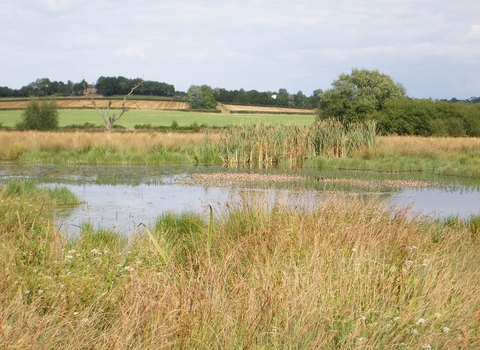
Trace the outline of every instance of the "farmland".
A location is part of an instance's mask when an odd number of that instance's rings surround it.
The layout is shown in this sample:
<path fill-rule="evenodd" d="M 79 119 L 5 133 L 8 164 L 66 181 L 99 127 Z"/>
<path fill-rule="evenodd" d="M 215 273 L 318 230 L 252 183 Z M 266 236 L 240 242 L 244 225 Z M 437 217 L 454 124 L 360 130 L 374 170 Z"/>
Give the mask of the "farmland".
<path fill-rule="evenodd" d="M 153 126 L 171 126 L 173 119 L 181 126 L 188 126 L 196 122 L 200 125 L 205 124 L 209 126 L 222 126 L 250 122 L 262 122 L 268 125 L 281 124 L 289 125 L 293 124 L 304 125 L 311 124 L 314 120 L 313 110 L 294 109 L 274 107 L 241 106 L 233 105 L 221 105 L 223 113 L 213 113 L 193 111 L 185 111 L 188 106 L 186 102 L 162 101 L 127 101 L 128 112 L 115 124 L 130 129 L 137 125 L 151 124 Z M 71 125 L 82 125 L 86 123 L 102 126 L 103 122 L 102 118 L 91 106 L 88 100 L 61 100 L 57 101 L 59 108 L 59 123 L 60 127 Z M 5 127 L 12 127 L 20 120 L 23 106 L 27 105 L 28 101 L 5 102 L 0 101 L 0 124 Z M 100 109 L 106 107 L 107 100 L 99 100 L 97 103 Z M 121 101 L 112 100 L 112 108 L 120 108 Z M 113 109 L 110 113 L 112 114 L 120 112 Z"/>

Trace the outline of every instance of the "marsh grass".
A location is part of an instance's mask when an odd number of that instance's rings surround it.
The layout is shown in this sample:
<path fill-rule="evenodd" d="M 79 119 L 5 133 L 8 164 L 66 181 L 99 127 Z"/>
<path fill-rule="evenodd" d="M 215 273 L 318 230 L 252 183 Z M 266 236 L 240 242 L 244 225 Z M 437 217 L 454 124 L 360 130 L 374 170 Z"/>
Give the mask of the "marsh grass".
<path fill-rule="evenodd" d="M 145 165 L 171 163 L 189 163 L 213 161 L 216 157 L 216 151 L 215 146 L 210 144 L 210 140 L 217 136 L 206 133 L 178 134 L 172 133 L 162 133 L 98 134 L 85 132 L 63 133 L 13 132 L 1 132 L 0 139 L 4 147 L 0 154 L 0 160 L 9 161 L 20 160 L 24 162 L 35 162 L 59 164 L 101 164 L 105 165 L 114 164 Z"/>
<path fill-rule="evenodd" d="M 318 157 L 309 161 L 305 166 L 321 169 L 357 170 L 363 170 L 387 172 L 424 172 L 436 175 L 480 178 L 480 138 L 433 138 L 402 136 L 389 136 L 387 137 L 377 137 L 377 141 L 373 147 L 360 148 L 349 157 L 337 158 Z"/>
<path fill-rule="evenodd" d="M 232 166 L 255 166 L 266 167 L 279 164 L 284 161 L 289 161 L 295 167 L 302 166 L 306 160 L 316 157 L 333 158 L 350 156 L 361 149 L 373 147 L 375 140 L 375 122 L 355 123 L 345 126 L 338 122 L 331 120 L 317 122 L 308 126 L 301 126 L 297 125 L 289 126 L 281 125 L 271 126 L 263 124 L 242 124 L 228 127 L 220 134 L 218 144 L 218 151 L 223 163 Z"/>
<path fill-rule="evenodd" d="M 337 349 L 376 348 L 479 348 L 480 260 L 478 226 L 475 233 L 471 222 L 454 221 L 447 223 L 424 220 L 405 209 L 388 209 L 371 200 L 333 194 L 308 210 L 289 201 L 271 204 L 264 192 L 245 193 L 222 206 L 212 204 L 214 216 L 212 231 L 209 214 L 163 214 L 150 231 L 162 248 L 167 247 L 168 263 L 163 260 L 148 235 L 140 228 L 136 235 L 128 238 L 107 230 L 97 230 L 86 224 L 77 239 L 67 240 L 51 223 L 51 213 L 59 204 L 27 185 L 0 190 L 0 210 L 3 218 L 0 230 L 0 313 L 2 317 L 0 340 L 5 348 L 42 348 L 97 349 L 128 348 L 156 349 L 161 348 L 268 348 Z M 303 197 L 299 195 L 295 199 L 300 205 Z"/>
<path fill-rule="evenodd" d="M 186 134 L 166 133 L 95 134 L 84 132 L 60 133 L 0 131 L 0 161 L 15 161 L 63 164 L 124 165 L 141 165 L 209 163 L 224 162 L 231 165 L 247 167 L 261 165 L 267 166 L 285 162 L 293 166 L 323 169 L 362 170 L 389 172 L 422 172 L 440 175 L 476 178 L 480 178 L 480 138 L 429 138 L 402 136 L 373 137 L 368 128 L 360 133 L 363 137 L 351 135 L 339 137 L 337 146 L 332 146 L 322 134 L 329 129 L 303 126 L 261 126 L 252 124 L 248 126 L 231 127 L 221 134 L 211 132 Z"/>

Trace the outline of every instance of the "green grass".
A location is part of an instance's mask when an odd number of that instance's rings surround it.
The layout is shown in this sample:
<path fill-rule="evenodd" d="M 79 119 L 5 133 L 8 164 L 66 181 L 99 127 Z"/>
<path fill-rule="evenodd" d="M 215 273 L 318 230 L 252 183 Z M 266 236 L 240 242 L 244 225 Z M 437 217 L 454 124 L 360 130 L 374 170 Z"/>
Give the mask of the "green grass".
<path fill-rule="evenodd" d="M 307 125 L 313 123 L 315 119 L 314 115 L 249 114 L 231 114 L 209 113 L 178 111 L 130 110 L 124 114 L 120 120 L 114 124 L 131 129 L 136 125 L 145 124 L 150 124 L 153 126 L 171 126 L 173 120 L 177 121 L 179 126 L 189 126 L 196 121 L 199 125 L 206 124 L 209 126 L 223 126 L 251 122 L 261 122 L 267 125 L 273 125 L 277 124 L 290 125 L 294 124 L 303 125 Z M 59 109 L 59 122 L 60 126 L 77 125 L 82 125 L 86 123 L 91 123 L 100 126 L 104 125 L 102 117 L 94 110 L 88 109 Z M 13 127 L 20 120 L 21 110 L 0 110 L 0 123 L 5 127 Z M 112 110 L 110 114 L 118 114 L 119 111 Z"/>

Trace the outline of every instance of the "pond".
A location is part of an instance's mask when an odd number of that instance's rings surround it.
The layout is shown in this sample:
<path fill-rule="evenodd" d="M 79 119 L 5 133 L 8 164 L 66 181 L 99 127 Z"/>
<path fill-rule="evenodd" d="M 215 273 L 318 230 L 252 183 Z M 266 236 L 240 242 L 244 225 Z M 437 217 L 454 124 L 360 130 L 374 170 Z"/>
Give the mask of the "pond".
<path fill-rule="evenodd" d="M 472 215 L 480 215 L 480 188 L 478 181 L 456 178 L 441 178 L 426 174 L 382 174 L 369 172 L 333 171 L 306 169 L 299 171 L 284 169 L 254 170 L 244 169 L 229 169 L 218 166 L 168 165 L 156 167 L 104 166 L 27 165 L 0 162 L 0 181 L 15 178 L 33 178 L 47 186 L 66 186 L 81 199 L 82 205 L 65 209 L 56 216 L 57 225 L 70 234 L 78 233 L 82 224 L 88 222 L 96 228 L 102 227 L 129 234 L 139 231 L 138 224 L 153 225 L 157 217 L 166 212 L 195 212 L 207 215 L 207 203 L 218 210 L 234 197 L 247 193 L 258 193 L 266 202 L 282 201 L 287 203 L 308 192 L 313 203 L 321 200 L 323 194 L 336 190 L 346 194 L 373 197 L 397 207 L 411 206 L 413 213 L 420 213 L 436 218 L 455 216 L 466 219 Z"/>

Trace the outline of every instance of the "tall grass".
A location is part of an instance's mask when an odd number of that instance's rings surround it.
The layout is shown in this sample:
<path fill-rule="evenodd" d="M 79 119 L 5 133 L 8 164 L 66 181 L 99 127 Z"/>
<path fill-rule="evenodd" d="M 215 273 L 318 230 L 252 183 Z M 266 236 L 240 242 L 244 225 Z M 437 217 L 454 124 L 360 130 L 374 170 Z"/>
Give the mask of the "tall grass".
<path fill-rule="evenodd" d="M 286 161 L 297 167 L 302 166 L 348 170 L 365 170 L 395 172 L 423 172 L 441 175 L 480 178 L 480 138 L 434 138 L 399 136 L 378 137 L 373 133 L 372 125 L 358 125 L 345 129 L 326 121 L 321 124 L 306 126 L 270 126 L 259 124 L 241 125 L 225 129 L 221 134 L 211 132 L 187 134 L 166 133 L 94 134 L 85 132 L 65 133 L 23 132 L 10 132 L 0 131 L 0 161 L 13 161 L 67 164 L 107 164 L 130 165 L 152 165 L 170 163 L 214 163 L 223 161 L 230 165 L 250 167 L 257 166 L 269 166 Z"/>
<path fill-rule="evenodd" d="M 216 158 L 214 145 L 210 143 L 217 136 L 204 133 L 181 134 L 169 133 L 99 134 L 84 132 L 62 133 L 18 132 L 0 132 L 0 140 L 3 148 L 0 152 L 0 161 L 11 161 L 20 160 L 26 162 L 36 162 L 60 164 L 109 164 L 146 165 L 172 163 L 183 163 L 210 162 Z"/>
<path fill-rule="evenodd" d="M 371 121 L 363 123 L 355 123 L 344 127 L 341 123 L 331 120 L 317 122 L 309 126 L 283 126 L 279 125 L 269 126 L 262 124 L 246 124 L 234 126 L 224 129 L 219 138 L 218 144 L 220 156 L 225 164 L 239 166 L 266 166 L 275 165 L 283 161 L 290 161 L 294 166 L 302 165 L 306 160 L 319 156 L 328 158 L 335 157 L 345 157 L 350 156 L 362 148 L 373 147 L 375 139 L 375 123 Z"/>
<path fill-rule="evenodd" d="M 52 225 L 48 214 L 55 204 L 31 193 L 1 190 L 0 209 L 3 217 L 13 218 L 0 228 L 0 286 L 1 342 L 5 348 L 56 348 L 85 349 L 139 348 L 146 349 L 171 348 L 195 349 L 202 348 L 300 348 L 305 349 L 408 348 L 479 348 L 480 260 L 478 228 L 459 221 L 446 223 L 423 220 L 406 210 L 387 209 L 369 201 L 333 195 L 309 210 L 279 202 L 272 208 L 261 194 L 234 199 L 221 208 L 215 205 L 214 230 L 209 231 L 208 214 L 164 214 L 150 231 L 158 244 L 169 249 L 167 264 L 160 256 L 152 240 L 139 228 L 138 235 L 128 239 L 112 232 L 85 227 L 77 239 L 68 242 Z"/>
<path fill-rule="evenodd" d="M 319 168 L 329 168 L 347 170 L 367 170 L 387 172 L 423 172 L 446 176 L 454 176 L 474 178 L 480 178 L 480 139 L 474 138 L 444 138 L 400 136 L 390 136 L 386 137 L 377 137 L 374 147 L 361 148 L 347 158 L 335 159 L 328 159 L 321 157 L 311 160 L 307 166 Z"/>

